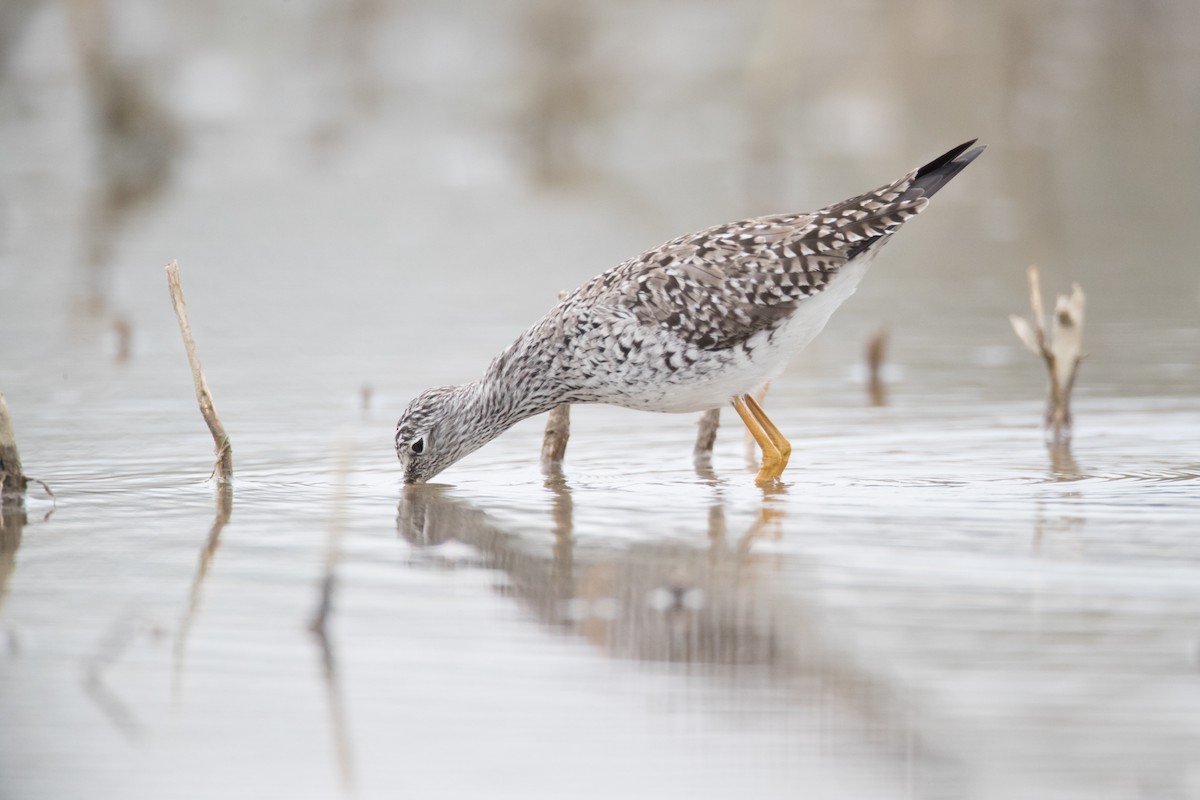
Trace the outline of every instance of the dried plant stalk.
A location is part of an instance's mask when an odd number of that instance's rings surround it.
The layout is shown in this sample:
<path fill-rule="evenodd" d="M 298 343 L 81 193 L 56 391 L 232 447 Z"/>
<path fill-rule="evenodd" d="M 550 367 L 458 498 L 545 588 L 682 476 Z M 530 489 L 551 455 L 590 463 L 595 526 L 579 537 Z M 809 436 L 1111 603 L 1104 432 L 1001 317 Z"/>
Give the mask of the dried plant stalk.
<path fill-rule="evenodd" d="M 194 382 L 198 404 L 202 415 L 213 437 L 217 458 L 214 473 L 219 483 L 228 483 L 232 481 L 232 451 L 231 444 L 214 406 L 213 400 L 197 354 L 194 340 L 187 317 L 186 307 L 180 282 L 178 262 L 173 260 L 166 268 L 168 283 L 172 302 L 179 324 Z"/>
<path fill-rule="evenodd" d="M 1046 365 L 1049 377 L 1049 394 L 1044 424 L 1049 438 L 1057 445 L 1071 439 L 1073 420 L 1070 403 L 1073 388 L 1079 365 L 1083 358 L 1082 343 L 1085 303 L 1085 296 L 1079 284 L 1073 284 L 1071 295 L 1057 296 L 1049 334 L 1046 327 L 1038 267 L 1032 266 L 1027 270 L 1033 323 L 1015 315 L 1009 315 L 1010 322 L 1017 336 L 1033 354 L 1041 357 Z"/>
<path fill-rule="evenodd" d="M 23 473 L 20 457 L 12 427 L 10 415 L 4 395 L 0 392 L 0 506 L 22 507 L 28 480 Z"/>

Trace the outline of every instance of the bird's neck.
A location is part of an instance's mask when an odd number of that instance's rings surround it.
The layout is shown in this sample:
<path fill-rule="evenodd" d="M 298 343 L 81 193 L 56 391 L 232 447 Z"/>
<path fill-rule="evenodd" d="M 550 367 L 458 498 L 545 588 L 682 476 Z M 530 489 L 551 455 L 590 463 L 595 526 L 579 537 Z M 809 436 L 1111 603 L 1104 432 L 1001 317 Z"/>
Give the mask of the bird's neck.
<path fill-rule="evenodd" d="M 553 392 L 548 390 L 540 380 L 514 378 L 510 371 L 489 369 L 482 380 L 461 386 L 464 395 L 463 416 L 488 442 L 522 420 L 550 410 L 561 404 Z"/>

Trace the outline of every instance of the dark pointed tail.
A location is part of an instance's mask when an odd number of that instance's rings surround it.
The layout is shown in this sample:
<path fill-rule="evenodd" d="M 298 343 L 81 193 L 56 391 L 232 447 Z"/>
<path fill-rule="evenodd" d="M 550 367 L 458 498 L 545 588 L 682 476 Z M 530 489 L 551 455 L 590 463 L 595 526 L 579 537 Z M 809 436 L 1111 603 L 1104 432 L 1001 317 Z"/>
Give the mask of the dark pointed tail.
<path fill-rule="evenodd" d="M 985 150 L 986 144 L 970 149 L 977 140 L 971 140 L 953 149 L 917 170 L 915 178 L 911 187 L 922 190 L 926 198 L 932 196 Z"/>

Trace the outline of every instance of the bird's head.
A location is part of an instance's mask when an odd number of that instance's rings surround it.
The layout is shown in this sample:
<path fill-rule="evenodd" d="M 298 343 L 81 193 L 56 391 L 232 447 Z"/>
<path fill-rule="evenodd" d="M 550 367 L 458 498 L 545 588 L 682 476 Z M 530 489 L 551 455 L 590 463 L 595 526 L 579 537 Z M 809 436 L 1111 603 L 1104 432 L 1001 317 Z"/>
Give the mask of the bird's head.
<path fill-rule="evenodd" d="M 481 426 L 478 405 L 475 401 L 475 384 L 462 386 L 445 386 L 428 389 L 413 400 L 401 415 L 396 427 L 395 444 L 405 483 L 422 483 L 432 478 L 462 458 L 480 447 L 496 435 Z"/>

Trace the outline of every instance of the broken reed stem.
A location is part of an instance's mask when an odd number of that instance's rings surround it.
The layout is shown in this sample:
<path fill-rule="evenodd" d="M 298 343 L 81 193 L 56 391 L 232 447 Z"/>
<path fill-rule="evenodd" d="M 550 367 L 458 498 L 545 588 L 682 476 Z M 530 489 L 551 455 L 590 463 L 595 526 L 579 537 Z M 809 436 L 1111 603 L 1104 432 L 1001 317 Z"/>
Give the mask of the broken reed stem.
<path fill-rule="evenodd" d="M 214 470 L 215 475 L 219 483 L 229 483 L 232 479 L 232 450 L 230 441 L 215 409 L 212 397 L 197 354 L 194 340 L 187 317 L 186 307 L 180 282 L 178 262 L 173 260 L 166 268 L 167 278 L 173 306 L 177 317 L 191 370 L 200 411 L 214 439 L 215 451 L 218 457 Z"/>
<path fill-rule="evenodd" d="M 1017 336 L 1033 354 L 1041 357 L 1046 365 L 1049 379 L 1048 401 L 1044 421 L 1048 436 L 1055 445 L 1070 441 L 1073 421 L 1070 402 L 1078 367 L 1082 360 L 1082 339 L 1085 304 L 1085 296 L 1079 284 L 1073 284 L 1071 295 L 1057 295 L 1050 331 L 1047 333 L 1040 283 L 1040 275 L 1037 266 L 1030 266 L 1027 271 L 1033 324 L 1017 315 L 1010 315 L 1010 322 Z"/>
<path fill-rule="evenodd" d="M 9 506 L 22 507 L 28 481 L 23 473 L 20 457 L 12 427 L 11 418 L 4 395 L 0 392 L 0 507 Z"/>

